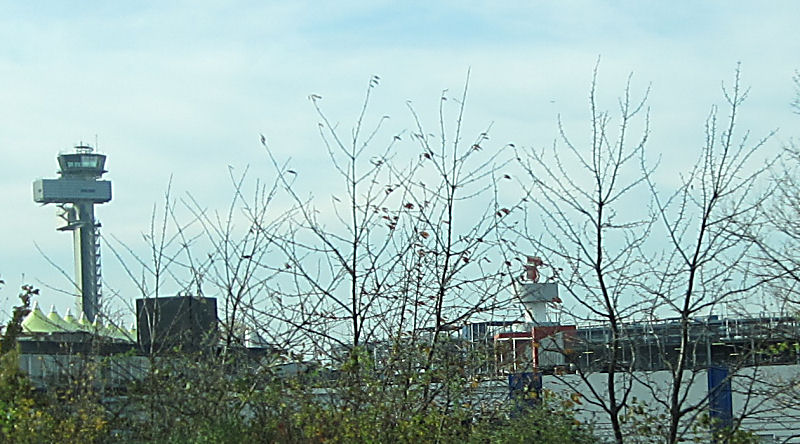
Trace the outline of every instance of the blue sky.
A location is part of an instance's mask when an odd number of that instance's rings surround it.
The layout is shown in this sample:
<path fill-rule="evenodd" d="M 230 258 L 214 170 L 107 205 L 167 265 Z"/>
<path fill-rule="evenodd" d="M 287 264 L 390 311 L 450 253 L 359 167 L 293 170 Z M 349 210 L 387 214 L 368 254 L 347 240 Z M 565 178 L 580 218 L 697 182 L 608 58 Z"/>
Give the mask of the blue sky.
<path fill-rule="evenodd" d="M 171 176 L 175 193 L 192 192 L 211 208 L 224 208 L 230 197 L 228 166 L 269 178 L 269 169 L 257 137 L 263 132 L 280 159 L 293 158 L 298 171 L 313 178 L 325 177 L 314 111 L 307 97 L 319 93 L 326 112 L 345 125 L 353 120 L 371 74 L 382 77 L 373 105 L 376 115 L 391 115 L 388 134 L 412 127 L 405 104 L 409 99 L 425 118 L 433 118 L 442 89 L 458 90 L 471 69 L 467 127 L 475 135 L 493 121 L 492 140 L 522 146 L 547 146 L 555 138 L 557 114 L 579 135 L 586 118 L 586 98 L 593 65 L 600 56 L 600 95 L 611 109 L 629 73 L 634 72 L 634 89 L 651 88 L 652 154 L 663 155 L 667 171 L 681 168 L 687 153 L 701 145 L 703 120 L 712 104 L 721 104 L 720 81 L 730 81 L 737 62 L 742 62 L 744 81 L 753 89 L 741 123 L 757 136 L 779 127 L 773 150 L 796 134 L 797 122 L 788 105 L 793 94 L 792 75 L 800 66 L 800 41 L 795 30 L 800 14 L 795 2 L 680 1 L 438 2 L 271 2 L 251 1 L 120 2 L 0 1 L 0 153 L 0 201 L 7 212 L 0 228 L 0 275 L 7 283 L 0 294 L 6 312 L 22 282 L 65 289 L 69 282 L 34 249 L 34 241 L 54 261 L 71 274 L 72 255 L 70 235 L 56 232 L 55 209 L 32 203 L 30 182 L 39 177 L 56 177 L 55 155 L 80 141 L 99 142 L 99 150 L 108 155 L 108 177 L 114 184 L 114 201 L 97 209 L 105 233 L 135 244 L 148 225 L 153 206 L 160 202 Z M 104 252 L 105 278 L 125 293 L 124 278 L 108 252 Z M 44 305 L 56 304 L 62 313 L 73 301 L 48 289 L 41 298 Z M 309 182 L 309 192 L 319 192 L 318 180 Z"/>

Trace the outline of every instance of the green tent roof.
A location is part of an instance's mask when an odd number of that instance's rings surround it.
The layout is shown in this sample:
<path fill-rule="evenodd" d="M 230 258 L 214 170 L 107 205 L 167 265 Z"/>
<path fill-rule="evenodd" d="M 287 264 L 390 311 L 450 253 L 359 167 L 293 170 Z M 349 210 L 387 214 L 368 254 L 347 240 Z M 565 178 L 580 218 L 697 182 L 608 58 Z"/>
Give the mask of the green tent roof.
<path fill-rule="evenodd" d="M 23 320 L 21 325 L 25 333 L 51 333 L 61 331 L 61 328 L 44 314 L 39 307 L 37 302 L 34 302 L 34 305 L 31 311 Z"/>
<path fill-rule="evenodd" d="M 78 321 L 73 314 L 72 316 L 71 310 L 68 308 L 66 313 L 63 319 L 66 331 L 71 332 L 79 331 L 81 328 Z"/>
<path fill-rule="evenodd" d="M 88 332 L 103 336 L 117 340 L 135 342 L 136 338 L 136 331 L 127 329 L 111 324 L 106 325 L 97 317 L 93 323 L 89 323 L 82 312 L 79 320 L 74 317 L 68 308 L 66 314 L 62 319 L 53 306 L 48 315 L 45 315 L 39 307 L 37 302 L 34 302 L 31 312 L 23 319 L 22 324 L 23 332 L 29 334 L 45 334 L 71 332 Z"/>
<path fill-rule="evenodd" d="M 54 305 L 53 305 L 50 312 L 47 316 L 47 319 L 52 323 L 54 327 L 58 329 L 58 331 L 69 331 L 69 325 L 57 312 Z"/>

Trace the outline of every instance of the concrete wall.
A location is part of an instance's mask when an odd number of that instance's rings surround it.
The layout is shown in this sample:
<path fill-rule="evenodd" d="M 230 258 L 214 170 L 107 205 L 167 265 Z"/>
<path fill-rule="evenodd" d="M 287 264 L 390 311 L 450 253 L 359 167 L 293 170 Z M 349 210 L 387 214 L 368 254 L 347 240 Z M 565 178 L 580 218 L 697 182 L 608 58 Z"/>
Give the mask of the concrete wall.
<path fill-rule="evenodd" d="M 733 412 L 734 419 L 741 419 L 743 429 L 750 430 L 763 437 L 766 442 L 800 442 L 800 365 L 784 365 L 744 369 L 731 376 Z M 610 434 L 610 423 L 607 415 L 599 405 L 592 404 L 592 387 L 603 397 L 607 399 L 608 375 L 604 373 L 595 373 L 587 376 L 585 381 L 578 375 L 544 375 L 543 380 L 543 389 L 550 390 L 567 398 L 576 393 L 580 394 L 580 402 L 577 406 L 578 420 L 595 423 L 599 432 Z M 667 402 L 669 395 L 669 385 L 672 378 L 669 371 L 636 372 L 631 375 L 621 374 L 614 380 L 620 394 L 624 387 L 630 387 L 629 400 L 635 401 L 653 415 L 665 415 L 667 411 L 664 405 L 657 401 Z M 706 370 L 684 372 L 684 383 L 685 405 L 697 405 L 701 407 L 690 418 L 708 413 L 708 383 Z M 663 423 L 666 428 L 666 420 L 656 420 L 655 425 Z M 685 427 L 684 432 L 690 437 L 692 431 Z"/>
<path fill-rule="evenodd" d="M 78 355 L 31 354 L 22 353 L 19 362 L 20 368 L 27 373 L 36 387 L 42 388 L 67 382 L 71 379 L 80 378 L 91 378 L 94 385 L 110 388 L 125 387 L 133 380 L 143 377 L 149 367 L 149 360 L 144 356 L 89 357 Z"/>

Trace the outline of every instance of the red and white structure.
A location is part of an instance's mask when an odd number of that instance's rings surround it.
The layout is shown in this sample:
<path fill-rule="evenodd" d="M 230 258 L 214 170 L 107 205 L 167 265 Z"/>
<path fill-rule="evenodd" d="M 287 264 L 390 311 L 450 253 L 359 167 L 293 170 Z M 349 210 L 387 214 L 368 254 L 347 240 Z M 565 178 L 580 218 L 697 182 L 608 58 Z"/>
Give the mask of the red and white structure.
<path fill-rule="evenodd" d="M 498 351 L 499 368 L 510 373 L 515 373 L 556 367 L 565 364 L 565 354 L 570 352 L 569 340 L 576 332 L 576 325 L 560 325 L 549 320 L 548 310 L 561 303 L 558 293 L 558 285 L 553 282 L 539 282 L 541 278 L 540 268 L 546 264 L 538 257 L 527 256 L 524 275 L 515 284 L 515 291 L 525 309 L 525 331 L 499 333 L 494 336 L 495 346 Z"/>

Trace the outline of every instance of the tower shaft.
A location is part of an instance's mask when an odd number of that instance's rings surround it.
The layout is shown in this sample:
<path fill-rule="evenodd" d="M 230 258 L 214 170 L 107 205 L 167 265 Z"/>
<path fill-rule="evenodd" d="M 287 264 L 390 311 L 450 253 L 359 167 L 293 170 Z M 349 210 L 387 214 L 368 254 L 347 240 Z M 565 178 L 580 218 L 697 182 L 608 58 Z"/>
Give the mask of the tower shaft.
<path fill-rule="evenodd" d="M 89 322 L 94 321 L 99 309 L 100 287 L 99 264 L 99 249 L 93 203 L 84 201 L 79 201 L 72 204 L 75 212 L 76 222 L 73 232 L 74 250 L 75 278 L 77 289 L 81 299 L 81 309 Z"/>

